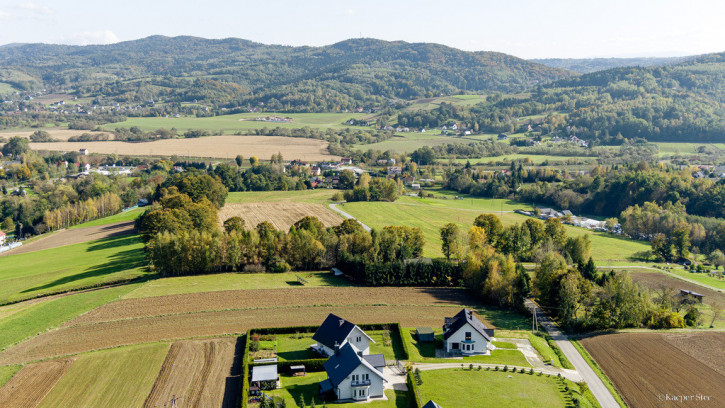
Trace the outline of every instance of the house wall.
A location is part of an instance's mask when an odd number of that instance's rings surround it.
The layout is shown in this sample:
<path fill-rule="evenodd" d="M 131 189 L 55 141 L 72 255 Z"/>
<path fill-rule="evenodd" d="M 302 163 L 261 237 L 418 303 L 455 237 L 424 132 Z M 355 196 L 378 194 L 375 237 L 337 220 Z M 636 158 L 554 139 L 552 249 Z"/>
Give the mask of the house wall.
<path fill-rule="evenodd" d="M 384 395 L 384 386 L 383 379 L 373 372 L 368 367 L 361 363 L 355 370 L 338 385 L 337 390 L 338 399 L 353 399 L 352 375 L 357 375 L 368 374 L 371 384 L 368 388 L 368 397 L 380 397 Z"/>
<path fill-rule="evenodd" d="M 466 354 L 476 354 L 485 353 L 487 350 L 487 340 L 468 323 L 451 335 L 445 342 L 445 348 L 448 353 L 454 350 L 452 346 L 453 343 L 460 343 L 464 341 L 466 332 L 471 332 L 471 338 L 474 342 L 472 345 L 473 349 L 469 351 L 462 348 L 461 344 L 458 350 Z"/>
<path fill-rule="evenodd" d="M 370 341 L 368 337 L 356 326 L 351 332 L 348 336 L 347 341 L 348 342 L 359 351 L 361 351 L 363 355 L 368 355 L 370 351 Z"/>

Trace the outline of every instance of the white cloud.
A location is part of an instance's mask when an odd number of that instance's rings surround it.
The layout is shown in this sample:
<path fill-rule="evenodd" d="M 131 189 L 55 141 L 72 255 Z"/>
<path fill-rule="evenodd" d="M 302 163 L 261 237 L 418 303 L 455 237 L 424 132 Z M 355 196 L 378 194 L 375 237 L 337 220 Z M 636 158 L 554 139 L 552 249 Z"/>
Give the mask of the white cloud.
<path fill-rule="evenodd" d="M 102 44 L 111 44 L 119 42 L 121 40 L 110 30 L 100 30 L 102 31 L 82 32 L 76 32 L 62 39 L 62 42 L 69 44 L 79 45 Z"/>
<path fill-rule="evenodd" d="M 12 15 L 6 12 L 0 11 L 0 20 L 9 20 L 11 16 Z"/>
<path fill-rule="evenodd" d="M 20 3 L 19 7 L 23 9 L 28 10 L 34 13 L 44 15 L 50 15 L 55 14 L 54 10 L 46 6 L 41 6 L 31 2 Z"/>

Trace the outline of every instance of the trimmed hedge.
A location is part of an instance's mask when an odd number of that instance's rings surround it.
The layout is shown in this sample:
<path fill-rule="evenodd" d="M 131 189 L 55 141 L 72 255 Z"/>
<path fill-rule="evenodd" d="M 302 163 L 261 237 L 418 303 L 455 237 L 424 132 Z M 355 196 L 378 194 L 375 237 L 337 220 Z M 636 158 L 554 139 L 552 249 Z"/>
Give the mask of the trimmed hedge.
<path fill-rule="evenodd" d="M 244 338 L 245 343 L 243 357 L 242 374 L 242 385 L 241 402 L 240 406 L 243 408 L 248 408 L 249 392 L 249 368 L 250 342 L 251 329 L 247 331 L 247 332 Z"/>
<path fill-rule="evenodd" d="M 403 329 L 400 323 L 396 323 L 395 326 L 397 334 L 397 335 L 402 343 L 404 352 L 403 360 L 409 360 L 411 355 L 410 347 L 407 341 L 404 340 L 403 335 Z"/>
<path fill-rule="evenodd" d="M 407 377 L 406 381 L 409 391 L 412 392 L 413 398 L 414 400 L 412 406 L 415 408 L 422 408 L 422 404 L 417 383 L 414 378 L 414 375 L 412 371 L 407 372 Z"/>

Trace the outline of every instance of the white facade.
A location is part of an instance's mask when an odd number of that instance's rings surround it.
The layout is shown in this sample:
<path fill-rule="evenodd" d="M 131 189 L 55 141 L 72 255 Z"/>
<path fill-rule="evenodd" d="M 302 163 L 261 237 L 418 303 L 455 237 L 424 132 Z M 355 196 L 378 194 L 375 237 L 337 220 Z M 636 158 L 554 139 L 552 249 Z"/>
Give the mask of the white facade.
<path fill-rule="evenodd" d="M 363 332 L 358 326 L 355 326 L 348 335 L 339 347 L 341 347 L 348 343 L 355 348 L 356 352 L 360 352 L 364 355 L 369 355 L 370 342 L 371 340 L 368 335 Z M 332 349 L 318 342 L 316 347 L 320 350 L 324 351 L 326 355 L 331 356 L 334 354 L 335 350 Z"/>
<path fill-rule="evenodd" d="M 489 354 L 488 346 L 488 342 L 485 337 L 478 332 L 475 328 L 468 323 L 467 323 L 455 332 L 450 335 L 447 340 L 444 341 L 444 348 L 446 352 L 451 353 L 459 352 L 464 355 L 485 354 Z"/>
<path fill-rule="evenodd" d="M 365 364 L 361 363 L 356 369 L 341 382 L 335 390 L 338 400 L 366 400 L 371 397 L 382 397 L 384 394 L 384 380 L 381 373 Z"/>

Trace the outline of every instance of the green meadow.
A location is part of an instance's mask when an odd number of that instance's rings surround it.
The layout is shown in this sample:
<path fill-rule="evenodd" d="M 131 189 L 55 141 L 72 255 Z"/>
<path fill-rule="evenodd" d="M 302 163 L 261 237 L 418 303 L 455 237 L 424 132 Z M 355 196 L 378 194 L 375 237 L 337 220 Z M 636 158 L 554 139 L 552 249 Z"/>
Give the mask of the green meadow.
<path fill-rule="evenodd" d="M 67 229 L 74 229 L 87 227 L 98 226 L 106 225 L 116 223 L 136 220 L 144 211 L 144 208 L 137 208 L 130 210 L 126 211 L 110 216 L 94 220 L 84 223 L 72 226 Z"/>
<path fill-rule="evenodd" d="M 278 117 L 292 117 L 292 122 L 269 122 L 255 121 L 254 118 L 274 116 L 272 112 L 249 113 L 244 113 L 203 118 L 198 118 L 194 116 L 183 116 L 178 118 L 150 117 L 129 118 L 125 121 L 107 124 L 102 127 L 106 130 L 113 130 L 117 128 L 128 128 L 135 126 L 147 131 L 163 128 L 169 129 L 175 128 L 182 133 L 189 129 L 202 129 L 212 131 L 222 131 L 229 134 L 239 131 L 247 131 L 265 128 L 300 128 L 304 127 L 341 129 L 351 127 L 343 123 L 350 119 L 361 119 L 370 115 L 363 113 L 291 113 L 277 114 Z"/>
<path fill-rule="evenodd" d="M 126 235 L 21 254 L 0 256 L 0 304 L 16 302 L 34 297 L 131 280 L 148 274 L 141 239 L 136 235 Z"/>
<path fill-rule="evenodd" d="M 226 203 L 245 203 L 268 202 L 299 202 L 303 203 L 320 204 L 331 203 L 330 199 L 338 190 L 316 189 L 315 190 L 281 191 L 238 192 L 233 192 L 229 193 L 227 198 Z"/>

